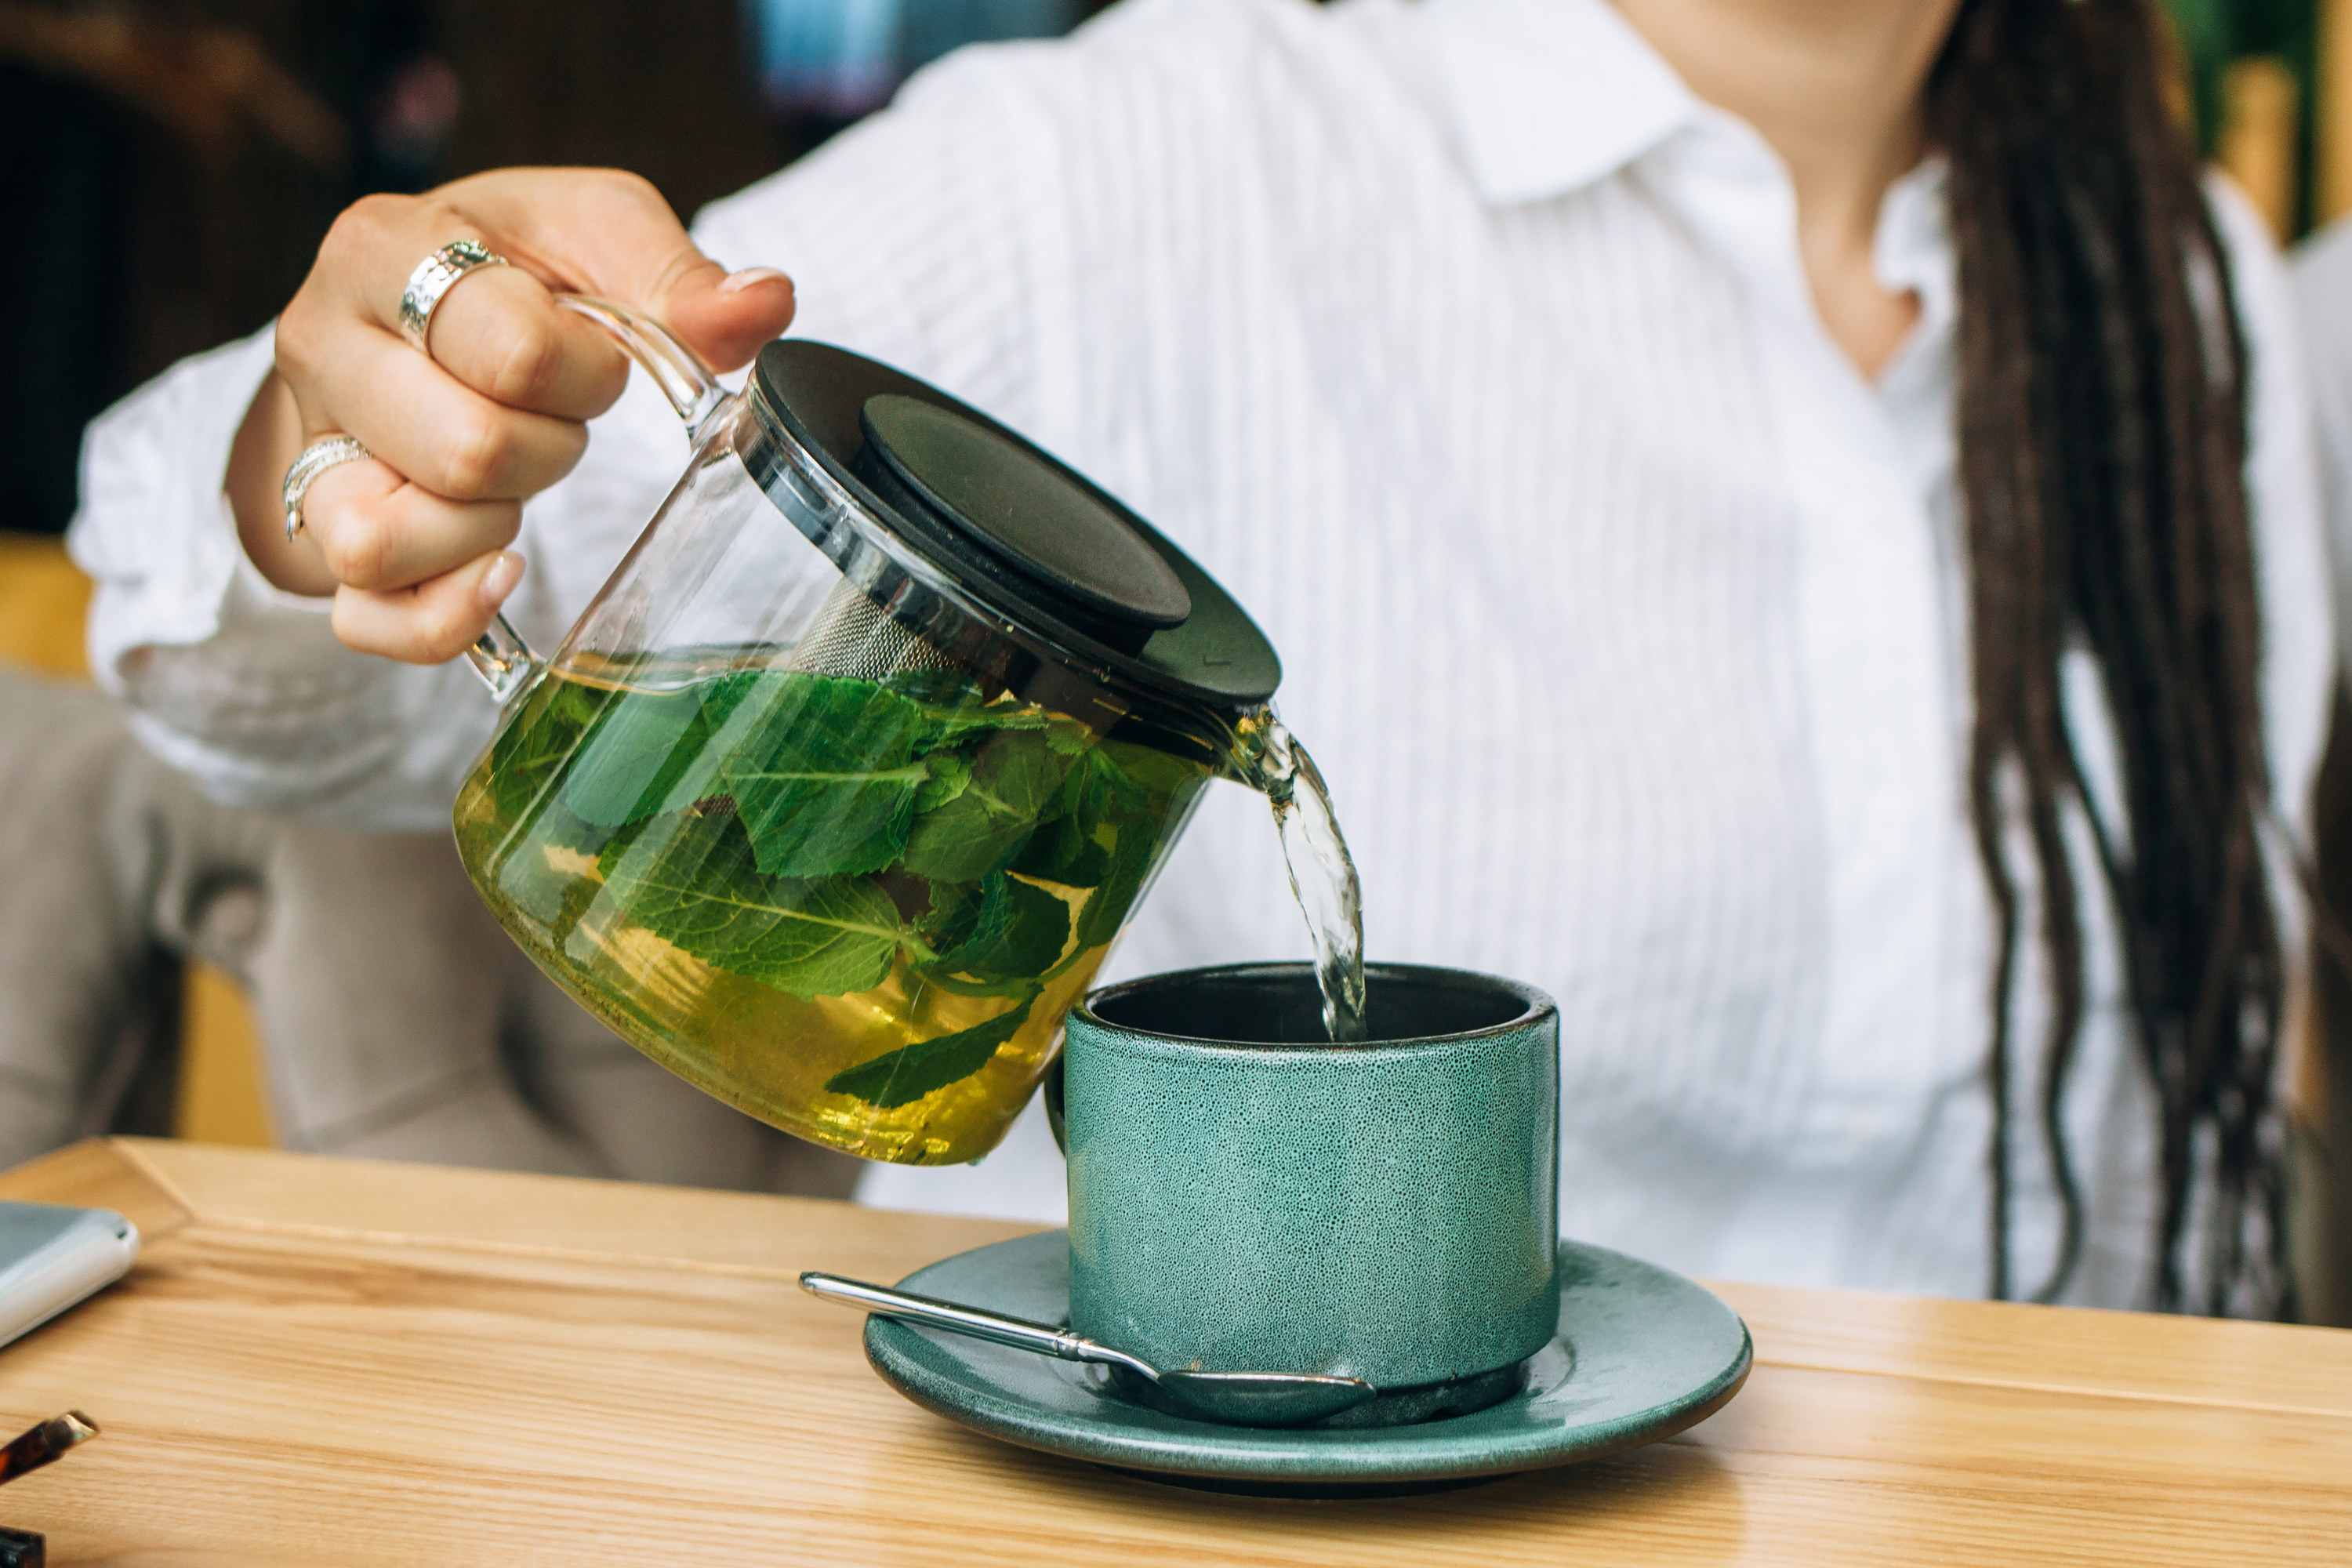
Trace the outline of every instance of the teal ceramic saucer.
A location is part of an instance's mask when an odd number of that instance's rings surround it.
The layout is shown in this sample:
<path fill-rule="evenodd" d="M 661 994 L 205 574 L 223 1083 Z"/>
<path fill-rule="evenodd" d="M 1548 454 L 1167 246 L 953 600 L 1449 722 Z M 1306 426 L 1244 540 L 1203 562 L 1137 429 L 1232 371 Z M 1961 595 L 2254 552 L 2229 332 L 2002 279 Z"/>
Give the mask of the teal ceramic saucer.
<path fill-rule="evenodd" d="M 1677 1274 L 1605 1249 L 1561 1244 L 1559 1333 L 1529 1364 L 1526 1388 L 1483 1411 L 1414 1425 L 1369 1428 L 1273 1430 L 1217 1426 L 1164 1414 L 1120 1399 L 1098 1370 L 872 1317 L 865 1332 L 868 1360 L 881 1376 L 912 1401 L 950 1420 L 1004 1441 L 1189 1485 L 1270 1494 L 1338 1496 L 1422 1489 L 1602 1457 L 1664 1438 L 1707 1417 L 1738 1392 L 1753 1357 L 1745 1323 L 1717 1298 Z M 1056 1230 L 982 1247 L 926 1267 L 900 1281 L 904 1289 L 1049 1322 L 1067 1321 L 1067 1233 Z"/>

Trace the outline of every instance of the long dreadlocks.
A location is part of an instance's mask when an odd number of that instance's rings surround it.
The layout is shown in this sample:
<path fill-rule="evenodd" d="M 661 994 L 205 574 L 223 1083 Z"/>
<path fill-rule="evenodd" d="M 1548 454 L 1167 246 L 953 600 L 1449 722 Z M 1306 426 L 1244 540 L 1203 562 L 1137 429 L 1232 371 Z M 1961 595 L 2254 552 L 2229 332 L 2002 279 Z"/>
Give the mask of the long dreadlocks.
<path fill-rule="evenodd" d="M 2247 357 L 2231 304 L 2228 263 L 2200 189 L 2198 158 L 2165 103 L 2162 36 L 2147 0 L 1967 0 L 1928 82 L 1928 136 L 1945 153 L 1958 273 L 1958 458 L 1968 521 L 1974 717 L 1969 776 L 1973 826 L 1999 923 L 1990 1073 L 1995 1101 L 1992 1293 L 2010 1296 L 2014 1005 L 2022 902 L 2011 840 L 2030 841 L 2051 993 L 2038 1119 L 2064 1216 L 2056 1265 L 2035 1294 L 2053 1298 L 2080 1259 L 2084 1208 L 2061 1118 L 2061 1099 L 2085 1010 L 2080 901 L 2063 824 L 2079 811 L 2117 914 L 2130 1016 L 2161 1103 L 2154 1305 L 2269 1314 L 2285 1310 L 2281 1187 L 2270 1090 L 2281 1026 L 2281 941 L 2257 838 L 2270 797 L 2258 689 L 2259 612 L 2244 485 Z M 2061 662 L 2073 647 L 2095 661 L 2115 723 L 2124 821 L 2104 821 L 2087 791 L 2061 707 Z"/>

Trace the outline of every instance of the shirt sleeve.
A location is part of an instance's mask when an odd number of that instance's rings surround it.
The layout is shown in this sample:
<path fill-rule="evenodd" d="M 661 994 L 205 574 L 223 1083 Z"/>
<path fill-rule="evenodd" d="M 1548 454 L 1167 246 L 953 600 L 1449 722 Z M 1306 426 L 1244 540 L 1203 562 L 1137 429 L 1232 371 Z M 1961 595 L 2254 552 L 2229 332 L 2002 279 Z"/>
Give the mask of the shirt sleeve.
<path fill-rule="evenodd" d="M 68 541 L 77 562 L 96 583 L 87 636 L 90 664 L 99 683 L 125 701 L 134 731 L 150 749 L 223 802 L 374 830 L 425 830 L 444 825 L 457 785 L 493 731 L 495 709 L 464 661 L 423 668 L 353 652 L 334 638 L 326 601 L 273 588 L 245 557 L 224 488 L 230 444 L 272 361 L 272 332 L 268 330 L 179 364 L 100 416 L 86 433 L 81 463 L 81 503 Z M 658 395 L 635 377 L 619 406 L 595 423 L 587 456 L 571 476 L 530 503 L 517 543 L 529 565 L 507 614 L 540 649 L 549 648 L 613 565 L 683 464 L 684 440 Z"/>
<path fill-rule="evenodd" d="M 100 685 L 124 700 L 142 742 L 220 800 L 257 807 L 301 806 L 327 818 L 411 828 L 430 819 L 404 784 L 427 759 L 406 754 L 443 672 L 408 668 L 352 653 L 337 643 L 327 622 L 328 601 L 287 595 L 270 586 L 245 558 L 223 488 L 230 444 L 272 361 L 272 330 L 184 362 L 94 421 L 83 442 L 79 509 L 68 536 L 73 556 L 96 583 L 87 634 L 90 666 Z"/>
<path fill-rule="evenodd" d="M 2339 223 L 2304 243 L 2294 254 L 2291 275 L 2295 302 L 2300 307 L 2300 337 L 2312 399 L 2313 428 L 2337 627 L 2352 624 L 2352 220 Z M 2339 657 L 2347 641 L 2339 635 Z"/>
<path fill-rule="evenodd" d="M 2262 616 L 2261 688 L 2275 812 L 2291 837 L 2293 852 L 2308 862 L 2312 843 L 2314 792 L 2327 738 L 2336 664 L 2326 536 L 2302 331 L 2288 276 L 2264 223 L 2231 184 L 2217 175 L 2209 184 L 2217 226 L 2227 247 L 2234 295 L 2249 358 L 2247 495 Z M 2273 865 L 2273 881 L 2296 1007 L 2306 1004 L 2309 972 L 2304 960 L 2304 907 L 2287 867 Z"/>
<path fill-rule="evenodd" d="M 2274 795 L 2282 817 L 2307 837 L 2313 787 L 2326 743 L 2336 658 L 2324 511 L 2297 312 L 2285 269 L 2263 222 L 2233 187 L 2217 177 L 2212 183 L 2214 212 L 2228 251 L 2236 301 L 2249 355 L 2247 489 L 2263 624 L 2262 687 Z"/>

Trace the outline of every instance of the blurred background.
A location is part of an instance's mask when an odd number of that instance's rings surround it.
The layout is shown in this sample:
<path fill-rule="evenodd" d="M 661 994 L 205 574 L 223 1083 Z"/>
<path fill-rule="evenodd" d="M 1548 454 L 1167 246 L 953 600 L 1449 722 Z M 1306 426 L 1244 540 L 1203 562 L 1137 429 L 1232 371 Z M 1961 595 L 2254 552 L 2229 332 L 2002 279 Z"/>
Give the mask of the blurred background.
<path fill-rule="evenodd" d="M 614 164 L 647 175 L 682 216 L 788 163 L 884 101 L 908 71 L 965 42 L 1058 34 L 1102 7 L 1097 0 L 0 0 L 0 211 L 21 216 L 0 261 L 0 663 L 78 681 L 87 588 L 58 541 L 74 510 L 79 432 L 91 416 L 182 356 L 258 329 L 291 294 L 335 213 L 371 191 L 415 191 L 474 171 L 517 163 Z M 2178 38 L 2179 110 L 2286 241 L 2352 208 L 2352 0 L 2168 0 Z M 274 1139 L 251 1025 L 236 986 L 177 949 L 149 954 L 143 972 L 170 1004 L 154 1047 L 177 1058 L 142 1129 L 247 1144 Z"/>

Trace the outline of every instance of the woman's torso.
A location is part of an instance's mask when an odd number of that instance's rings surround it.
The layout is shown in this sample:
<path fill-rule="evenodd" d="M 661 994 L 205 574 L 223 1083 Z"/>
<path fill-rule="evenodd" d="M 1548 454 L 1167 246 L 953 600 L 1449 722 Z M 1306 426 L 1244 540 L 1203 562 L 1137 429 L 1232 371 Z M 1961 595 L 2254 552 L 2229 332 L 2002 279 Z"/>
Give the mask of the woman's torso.
<path fill-rule="evenodd" d="M 1898 185 L 1881 217 L 1880 272 L 1923 297 L 1916 336 L 1874 385 L 1841 356 L 1811 308 L 1781 166 L 1747 128 L 1698 106 L 1598 1 L 1349 6 L 1329 16 L 1268 0 L 1135 4 L 1076 44 L 966 59 L 916 88 L 892 117 L 707 215 L 698 233 L 727 262 L 784 265 L 800 284 L 803 331 L 903 364 L 999 413 L 1116 491 L 1193 552 L 1260 618 L 1285 658 L 1284 716 L 1321 761 L 1361 870 L 1370 955 L 1491 969 L 1545 985 L 1563 1009 L 1563 1228 L 1683 1268 L 1750 1278 L 1972 1294 L 1985 1282 L 1989 915 L 1961 801 L 1968 711 L 1950 431 L 1951 267 L 1933 166 Z M 1117 973 L 1306 952 L 1263 803 L 1218 789 L 1126 937 Z M 2147 1110 L 2094 933 L 2094 1009 L 2067 1100 L 2092 1208 L 2091 1251 L 2073 1298 L 2128 1303 L 2145 1271 Z M 2288 456 L 2263 509 L 2276 763 L 2296 805 L 2315 756 L 2326 651 L 2314 521 Z M 873 1172 L 869 1200 L 1050 1215 L 1060 1176 L 1034 1125 L 978 1170 Z M 2021 1258 L 2043 1258 L 2055 1218 L 2031 1139 L 2020 1164 Z"/>

